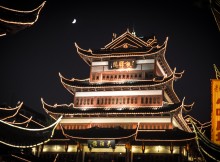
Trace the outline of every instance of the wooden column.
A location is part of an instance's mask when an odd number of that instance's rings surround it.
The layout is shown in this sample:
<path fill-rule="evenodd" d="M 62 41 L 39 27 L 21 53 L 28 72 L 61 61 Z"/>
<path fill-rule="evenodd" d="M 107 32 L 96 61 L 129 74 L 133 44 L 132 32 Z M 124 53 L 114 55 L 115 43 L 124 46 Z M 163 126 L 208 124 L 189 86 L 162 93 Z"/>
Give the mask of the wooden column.
<path fill-rule="evenodd" d="M 83 148 L 81 144 L 78 142 L 77 143 L 77 147 L 76 158 L 76 162 L 82 162 L 82 148 Z"/>
<path fill-rule="evenodd" d="M 173 143 L 171 141 L 170 146 L 171 157 L 171 161 L 173 162 L 174 161 L 173 157 L 174 159 L 173 154 Z"/>
<path fill-rule="evenodd" d="M 114 151 L 115 153 L 115 149 L 113 147 L 112 152 L 113 150 L 113 154 L 111 162 L 115 162 L 114 157 L 115 159 Z"/>
<path fill-rule="evenodd" d="M 131 149 L 132 147 L 130 143 L 126 143 L 128 144 L 125 144 L 126 152 L 126 161 L 124 162 L 131 162 Z"/>
<path fill-rule="evenodd" d="M 186 151 L 187 155 L 186 159 L 187 157 L 186 161 L 188 162 L 189 156 L 189 144 L 187 142 L 186 147 Z"/>
<path fill-rule="evenodd" d="M 145 145 L 143 141 L 142 143 L 142 151 L 143 155 L 145 151 Z"/>
<path fill-rule="evenodd" d="M 179 146 L 179 152 L 180 162 L 183 162 L 183 151 L 182 146 Z"/>

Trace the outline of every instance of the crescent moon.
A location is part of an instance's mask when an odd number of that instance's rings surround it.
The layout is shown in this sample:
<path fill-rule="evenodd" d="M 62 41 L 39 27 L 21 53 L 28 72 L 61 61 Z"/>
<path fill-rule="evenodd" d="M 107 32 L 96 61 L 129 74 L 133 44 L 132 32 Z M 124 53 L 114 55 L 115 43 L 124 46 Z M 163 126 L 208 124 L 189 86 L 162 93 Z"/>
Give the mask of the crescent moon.
<path fill-rule="evenodd" d="M 75 24 L 76 23 L 76 19 L 75 18 L 72 22 L 72 24 Z"/>

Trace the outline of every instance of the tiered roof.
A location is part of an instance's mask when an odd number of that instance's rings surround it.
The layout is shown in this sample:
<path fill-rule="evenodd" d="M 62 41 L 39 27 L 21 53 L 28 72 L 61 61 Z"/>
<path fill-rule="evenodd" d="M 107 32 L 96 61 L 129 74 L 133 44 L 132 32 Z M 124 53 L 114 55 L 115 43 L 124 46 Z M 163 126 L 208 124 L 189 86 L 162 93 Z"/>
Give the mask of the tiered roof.
<path fill-rule="evenodd" d="M 67 140 L 66 141 L 72 140 L 76 142 L 82 142 L 88 140 L 95 140 L 99 139 L 99 140 L 103 139 L 108 140 L 123 140 L 127 141 L 140 142 L 140 141 L 145 142 L 169 142 L 186 143 L 195 139 L 195 135 L 193 132 L 189 132 L 178 129 L 180 128 L 169 129 L 171 130 L 163 129 L 148 129 L 148 130 L 136 128 L 137 129 L 124 129 L 120 127 L 109 128 L 91 127 L 93 128 L 83 129 L 76 129 L 70 130 L 62 128 L 62 124 L 60 124 L 61 126 L 61 130 L 56 130 L 57 135 L 52 140 L 52 142 L 61 141 Z"/>
<path fill-rule="evenodd" d="M 141 114 L 139 115 L 162 114 L 171 113 L 176 111 L 179 109 L 186 111 L 188 111 L 192 108 L 193 104 L 189 105 L 186 105 L 182 102 L 177 103 L 173 104 L 164 104 L 164 106 L 162 107 L 157 107 L 133 108 L 132 109 L 128 108 L 120 108 L 122 109 L 114 108 L 104 108 L 106 107 L 100 108 L 90 108 L 85 110 L 81 108 L 74 107 L 74 104 L 63 104 L 57 105 L 59 104 L 51 105 L 50 105 L 44 102 L 43 98 L 42 101 L 41 99 L 43 107 L 47 113 L 55 115 L 64 115 L 62 114 L 79 116 L 81 115 L 88 116 L 111 115 L 115 114 L 116 115 L 136 115 Z"/>
<path fill-rule="evenodd" d="M 128 129 L 124 129 L 120 127 L 112 128 L 105 128 L 93 127 L 93 128 L 78 130 L 66 130 L 63 128 L 62 127 L 62 131 L 64 135 L 66 138 L 78 140 L 98 139 L 127 139 L 132 137 L 136 134 L 136 130 Z"/>
<path fill-rule="evenodd" d="M 81 48 L 75 43 L 76 48 L 79 55 L 90 67 L 93 61 L 97 61 L 106 60 L 117 58 L 134 58 L 132 57 L 141 58 L 152 58 L 159 57 L 161 61 L 162 67 L 167 74 L 170 75 L 171 71 L 171 70 L 164 57 L 168 40 L 168 38 L 166 38 L 166 39 L 162 45 L 157 44 L 157 40 L 154 36 L 152 39 L 145 39 L 138 37 L 134 34 L 130 33 L 128 29 L 127 31 L 120 36 L 116 38 L 112 39 L 112 41 L 103 48 L 96 50 L 85 50 Z"/>
<path fill-rule="evenodd" d="M 14 33 L 24 29 L 31 26 L 32 25 L 37 21 L 41 10 L 45 4 L 46 1 L 44 1 L 41 5 L 34 9 L 29 11 L 22 11 L 9 8 L 2 6 L 0 6 L 0 14 L 1 12 L 0 19 L 0 36 L 4 36 L 7 34 Z"/>
<path fill-rule="evenodd" d="M 169 141 L 177 142 L 182 141 L 186 142 L 189 141 L 194 140 L 195 136 L 195 134 L 191 132 L 191 133 L 181 130 L 179 128 L 175 128 L 171 130 L 167 129 L 168 130 L 153 130 L 155 131 L 149 130 L 138 130 L 136 135 L 135 138 L 136 141 Z"/>
<path fill-rule="evenodd" d="M 57 135 L 55 140 L 59 141 L 64 140 L 83 141 L 93 139 L 103 139 L 126 140 L 137 142 L 147 142 L 151 141 L 158 142 L 183 142 L 184 144 L 189 141 L 194 140 L 195 135 L 187 125 L 182 116 L 182 111 L 189 112 L 194 104 L 188 105 L 184 104 L 184 100 L 180 101 L 173 89 L 173 82 L 182 77 L 183 72 L 177 74 L 176 69 L 172 70 L 171 69 L 165 59 L 165 54 L 168 37 L 162 45 L 158 45 L 155 36 L 151 39 L 141 38 L 127 31 L 119 37 L 114 37 L 111 43 L 98 50 L 85 50 L 81 48 L 76 44 L 77 51 L 80 56 L 89 66 L 94 66 L 93 62 L 108 61 L 115 59 L 134 58 L 138 60 L 151 59 L 155 59 L 155 66 L 158 66 L 162 72 L 161 76 L 156 76 L 153 78 L 145 80 L 124 80 L 97 82 L 91 82 L 89 78 L 80 80 L 74 78 L 68 79 L 59 74 L 61 82 L 66 89 L 73 95 L 77 92 L 109 91 L 120 91 L 135 90 L 136 92 L 139 90 L 163 90 L 166 94 L 163 99 L 163 104 L 157 107 L 155 105 L 151 106 L 141 107 L 137 105 L 137 107 L 116 107 L 109 105 L 107 107 L 100 105 L 97 107 L 92 108 L 82 107 L 78 107 L 73 103 L 69 104 L 60 104 L 50 105 L 46 103 L 41 99 L 43 107 L 48 114 L 52 117 L 56 117 L 62 115 L 76 119 L 83 117 L 86 119 L 103 117 L 106 121 L 112 117 L 124 120 L 126 118 L 139 118 L 157 117 L 163 120 L 168 118 L 172 123 L 174 119 L 177 124 L 176 124 L 173 129 L 168 130 L 164 127 L 159 129 L 139 129 L 139 127 L 127 129 L 120 127 L 111 128 L 91 126 L 80 129 L 67 129 L 68 123 L 72 126 L 79 123 L 68 118 L 64 121 L 60 123 L 60 129 L 57 130 Z M 139 126 L 140 122 L 132 121 Z"/>
<path fill-rule="evenodd" d="M 158 89 L 164 89 L 168 94 L 170 98 L 172 98 L 174 103 L 176 103 L 180 102 L 180 101 L 175 92 L 173 89 L 173 81 L 178 79 L 182 77 L 183 73 L 184 72 L 178 73 L 174 72 L 176 71 L 174 68 L 174 70 L 169 76 L 165 77 L 156 77 L 150 80 L 140 80 L 117 82 L 112 82 L 94 83 L 90 83 L 89 78 L 87 79 L 81 80 L 73 78 L 72 79 L 68 79 L 59 74 L 61 82 L 66 89 L 72 94 L 74 95 L 75 94 L 77 87 L 78 89 L 82 88 L 85 92 L 85 90 L 89 91 L 93 91 L 96 89 L 108 91 L 109 89 L 112 90 L 124 90 L 128 88 L 128 86 L 131 90 L 132 88 L 147 89 L 152 89 L 150 88 Z M 168 85 L 170 86 L 165 86 Z"/>

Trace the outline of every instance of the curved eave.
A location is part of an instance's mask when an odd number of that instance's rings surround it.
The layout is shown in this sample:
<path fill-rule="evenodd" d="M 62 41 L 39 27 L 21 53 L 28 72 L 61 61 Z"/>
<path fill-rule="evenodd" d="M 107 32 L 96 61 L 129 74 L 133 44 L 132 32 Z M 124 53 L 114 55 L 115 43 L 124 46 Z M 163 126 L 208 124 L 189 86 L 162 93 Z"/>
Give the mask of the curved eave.
<path fill-rule="evenodd" d="M 0 120 L 5 120 L 13 117 L 16 116 L 16 115 L 19 111 L 23 104 L 23 103 L 22 101 L 19 105 L 13 108 L 0 108 Z"/>
<path fill-rule="evenodd" d="M 220 161 L 220 145 L 218 145 L 210 141 L 201 131 L 191 119 L 190 121 L 193 127 L 194 131 L 196 135 L 196 137 L 198 148 L 200 152 L 208 162 L 208 160 Z"/>
<path fill-rule="evenodd" d="M 11 9 L 6 7 L 0 6 L 0 10 L 1 14 L 0 18 L 0 22 L 11 24 L 24 25 L 31 25 L 35 23 L 38 20 L 39 14 L 44 5 L 45 5 L 46 1 L 44 1 L 41 5 L 34 9 L 29 11 L 23 11 Z"/>
<path fill-rule="evenodd" d="M 29 11 L 22 11 L 10 9 L 2 6 L 0 6 L 0 14 L 1 12 L 0 19 L 0 36 L 4 36 L 8 34 L 9 33 L 14 33 L 24 29 L 32 25 L 38 20 L 40 12 L 45 4 L 46 2 L 45 0 L 42 4 L 33 10 Z"/>
<path fill-rule="evenodd" d="M 172 74 L 166 78 L 159 80 L 150 80 L 152 81 L 146 80 L 131 81 L 123 82 L 116 82 L 118 83 L 113 82 L 97 83 L 91 83 L 90 84 L 89 79 L 80 80 L 76 79 L 67 79 L 60 75 L 60 78 L 61 82 L 66 89 L 72 94 L 74 95 L 75 91 L 75 88 L 103 88 L 110 87 L 114 88 L 119 87 L 123 88 L 124 87 L 155 87 L 164 85 L 170 83 L 168 82 L 173 82 L 173 81 L 175 78 L 175 74 Z"/>
<path fill-rule="evenodd" d="M 54 131 L 57 125 L 60 121 L 62 117 L 61 115 L 54 123 L 49 126 L 43 128 L 35 129 L 25 128 L 11 124 L 8 123 L 1 120 L 0 121 L 0 126 L 2 130 L 1 132 L 0 130 L 0 143 L 1 143 L 8 146 L 20 148 L 27 148 L 36 146 L 48 142 L 52 137 L 54 133 Z M 28 138 L 23 138 L 25 137 L 30 137 Z"/>
<path fill-rule="evenodd" d="M 94 108 L 87 108 L 85 111 L 85 108 L 77 108 L 72 104 L 69 105 L 65 104 L 59 105 L 55 104 L 54 106 L 52 105 L 47 104 L 43 101 L 42 100 L 43 107 L 48 114 L 59 115 L 67 114 L 70 115 L 100 115 L 104 114 L 109 115 L 131 114 L 131 115 L 146 114 L 146 115 L 149 114 L 149 115 L 158 114 L 171 113 L 177 111 L 177 110 L 182 108 L 182 103 L 180 102 L 175 104 L 171 104 L 166 107 L 146 107 L 142 108 L 138 107 L 136 108 L 132 108 L 126 107 L 121 109 L 114 107 L 109 107 L 108 109 L 104 107 Z"/>
<path fill-rule="evenodd" d="M 129 51 L 122 52 L 118 53 L 117 50 L 110 52 L 107 53 L 107 54 L 103 52 L 102 54 L 94 54 L 92 50 L 91 49 L 87 50 L 85 50 L 81 48 L 75 43 L 75 44 L 77 51 L 77 52 L 84 61 L 89 65 L 91 65 L 91 59 L 96 59 L 115 58 L 128 57 L 126 58 L 133 57 L 152 57 L 156 55 L 164 54 L 165 53 L 167 44 L 168 38 L 167 38 L 164 43 L 164 44 L 160 46 L 156 46 L 156 48 L 151 48 L 150 50 L 146 51 L 139 52 Z M 152 50 L 156 50 L 157 51 L 152 51 Z"/>
<path fill-rule="evenodd" d="M 176 71 L 175 73 L 175 80 L 182 78 L 183 75 L 185 71 L 184 71 L 177 73 Z M 175 69 L 176 69 L 176 68 L 175 67 Z"/>
<path fill-rule="evenodd" d="M 194 106 L 194 102 L 191 104 L 187 104 L 189 105 L 184 104 L 185 100 L 185 96 L 182 101 L 182 109 L 186 112 L 187 112 L 191 111 L 193 106 Z"/>
<path fill-rule="evenodd" d="M 98 139 L 110 139 L 108 140 L 115 139 L 127 139 L 132 137 L 136 134 L 136 130 L 128 130 L 121 128 L 115 129 L 117 128 L 96 128 L 96 127 L 88 129 L 78 130 L 66 130 L 61 127 L 62 129 L 63 135 L 67 137 L 66 138 L 81 140 Z"/>
<path fill-rule="evenodd" d="M 187 124 L 191 126 L 192 129 L 192 123 L 189 121 L 191 120 L 196 124 L 197 128 L 201 130 L 202 129 L 206 129 L 208 126 L 210 129 L 211 125 L 211 121 L 205 122 L 206 123 L 201 123 L 201 122 L 194 118 L 190 115 L 186 115 L 185 117 L 184 115 L 184 119 L 187 123 Z"/>
<path fill-rule="evenodd" d="M 44 110 L 48 113 L 50 113 L 52 110 L 52 112 L 58 110 L 63 109 L 61 108 L 65 108 L 69 110 L 69 109 L 73 109 L 74 108 L 74 104 L 72 103 L 68 105 L 69 104 L 63 104 L 59 105 L 57 104 L 53 105 L 53 106 L 46 103 L 43 99 L 44 98 L 41 98 L 41 102 Z M 61 113 L 64 114 L 66 113 Z"/>
<path fill-rule="evenodd" d="M 13 125 L 18 125 L 20 126 L 25 125 L 22 127 L 27 127 L 27 126 L 30 122 L 32 119 L 32 115 L 31 117 L 22 122 L 15 122 L 17 121 L 10 122 L 6 122 Z"/>
<path fill-rule="evenodd" d="M 136 137 L 135 135 L 135 140 L 138 141 L 172 141 L 172 142 L 187 141 L 194 140 L 195 138 L 195 134 L 193 133 L 186 132 L 181 130 L 177 128 L 170 130 L 140 130 L 138 131 Z"/>

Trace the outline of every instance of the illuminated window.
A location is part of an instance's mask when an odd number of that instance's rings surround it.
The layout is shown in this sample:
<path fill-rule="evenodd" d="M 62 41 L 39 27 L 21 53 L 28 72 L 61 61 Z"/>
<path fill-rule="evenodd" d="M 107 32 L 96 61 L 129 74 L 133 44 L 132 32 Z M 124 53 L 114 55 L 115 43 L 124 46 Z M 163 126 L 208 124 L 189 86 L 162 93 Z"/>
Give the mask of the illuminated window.
<path fill-rule="evenodd" d="M 148 104 L 148 97 L 145 98 L 145 103 Z"/>
<path fill-rule="evenodd" d="M 76 99 L 76 100 L 75 104 L 78 105 L 79 103 L 79 99 Z"/>
<path fill-rule="evenodd" d="M 114 98 L 112 98 L 112 104 L 114 104 Z"/>
<path fill-rule="evenodd" d="M 119 104 L 122 104 L 122 98 L 119 98 Z"/>
<path fill-rule="evenodd" d="M 135 96 L 134 101 L 136 105 L 137 103 L 137 98 Z"/>
<path fill-rule="evenodd" d="M 97 100 L 97 104 L 99 104 L 100 100 L 99 102 L 99 97 Z"/>
<path fill-rule="evenodd" d="M 141 98 L 141 104 L 145 103 L 144 102 L 144 98 L 142 96 Z"/>
<path fill-rule="evenodd" d="M 125 98 L 123 98 L 123 104 L 125 104 Z"/>
<path fill-rule="evenodd" d="M 152 104 L 152 98 L 150 96 L 149 100 L 149 103 Z"/>
<path fill-rule="evenodd" d="M 156 104 L 156 97 L 153 97 L 153 104 Z"/>
<path fill-rule="evenodd" d="M 160 97 L 157 97 L 157 103 L 160 104 Z"/>
<path fill-rule="evenodd" d="M 131 103 L 130 102 L 130 98 L 127 98 L 127 104 Z"/>
<path fill-rule="evenodd" d="M 139 74 L 139 78 L 142 78 L 142 74 Z"/>

